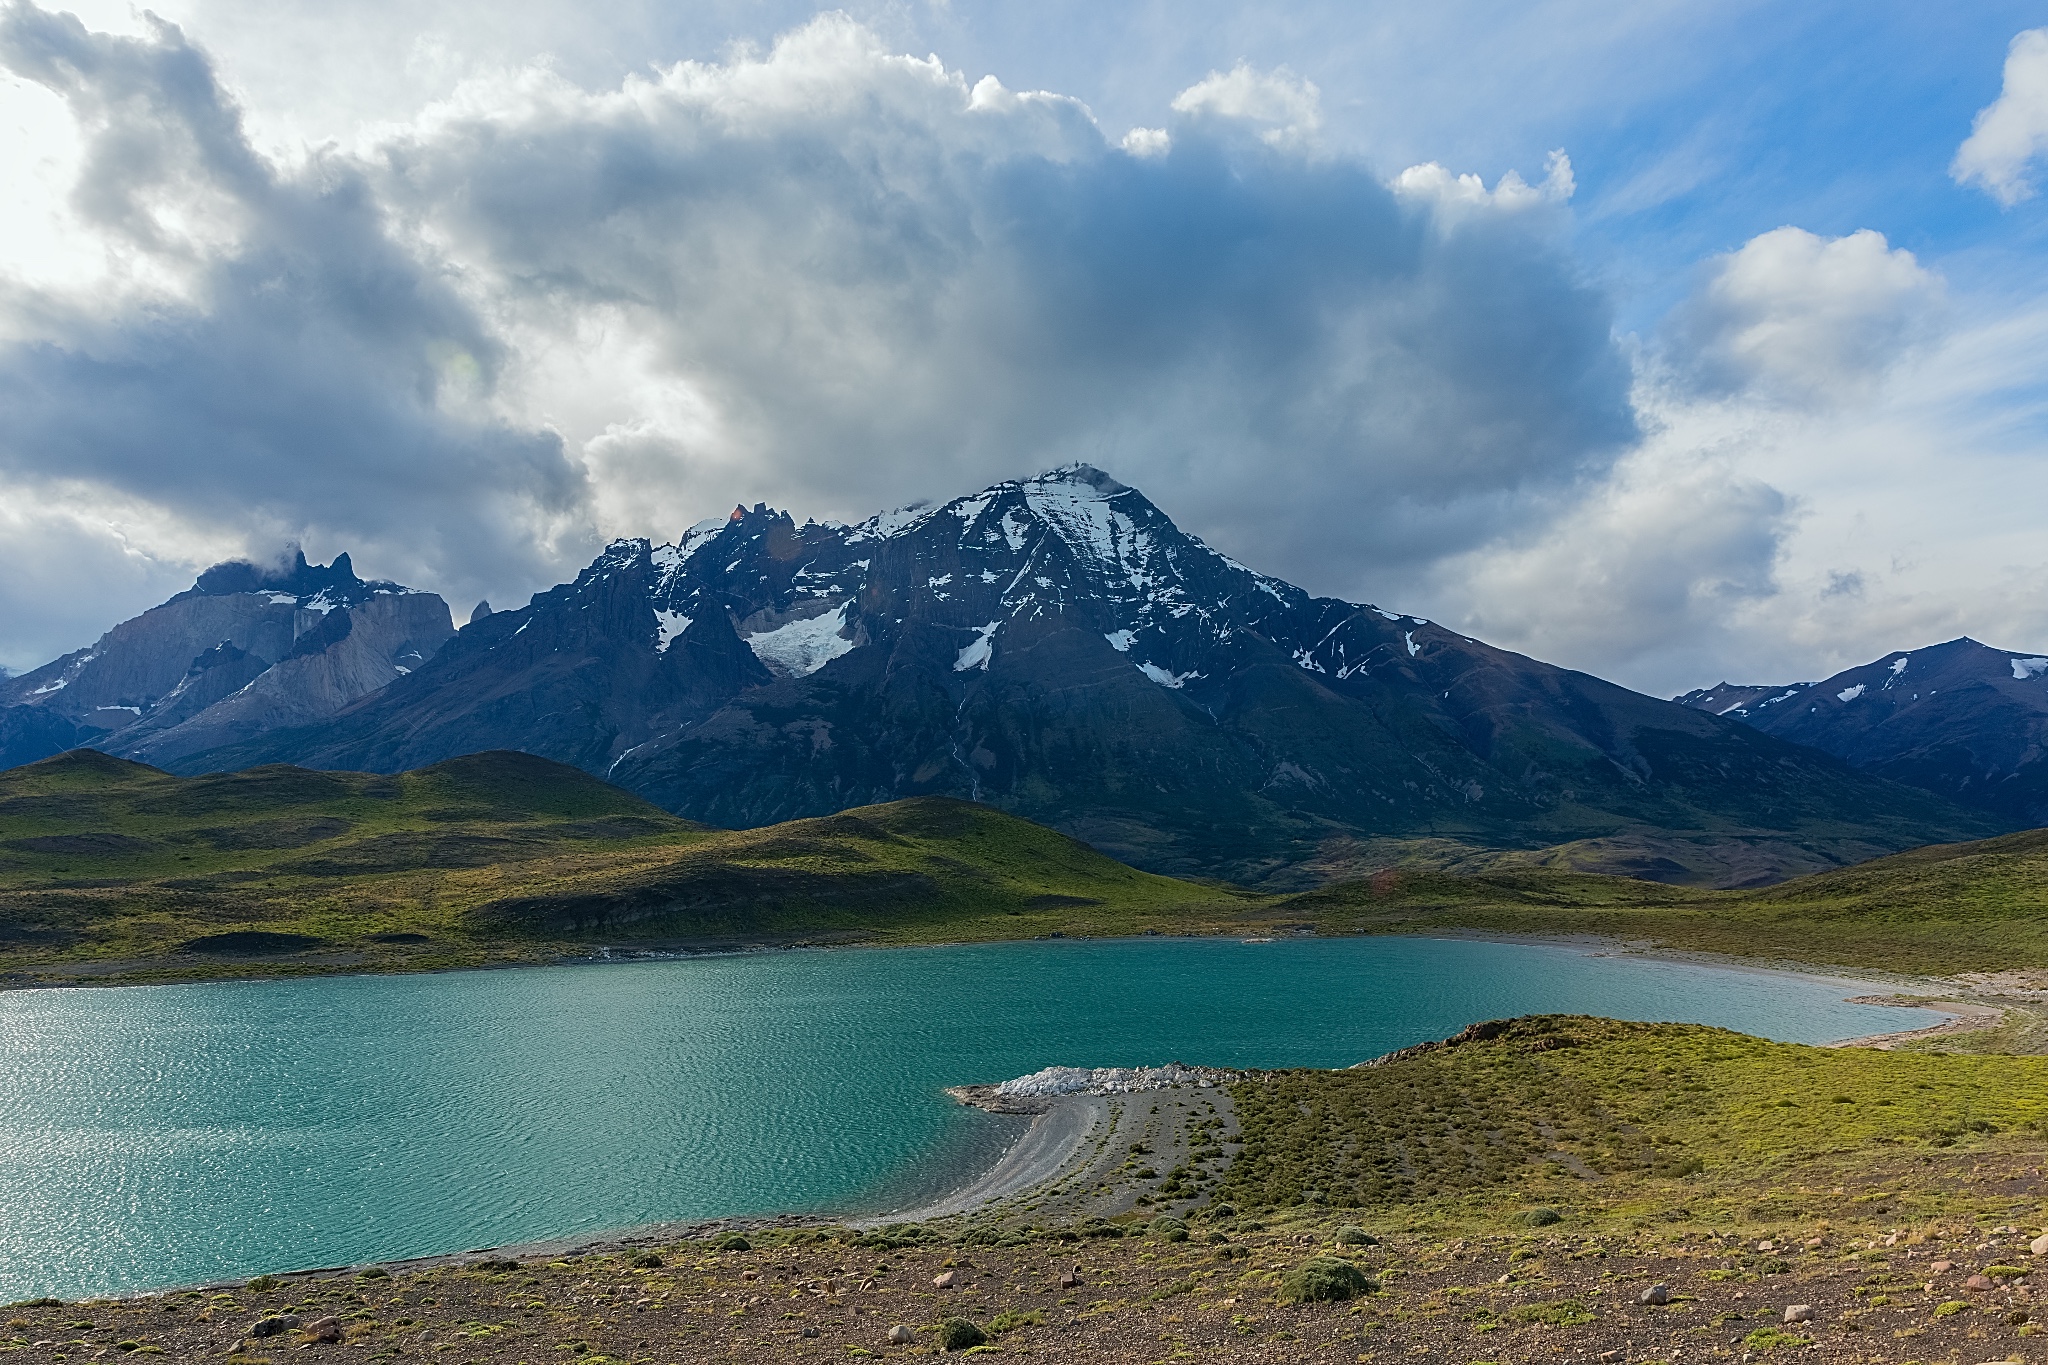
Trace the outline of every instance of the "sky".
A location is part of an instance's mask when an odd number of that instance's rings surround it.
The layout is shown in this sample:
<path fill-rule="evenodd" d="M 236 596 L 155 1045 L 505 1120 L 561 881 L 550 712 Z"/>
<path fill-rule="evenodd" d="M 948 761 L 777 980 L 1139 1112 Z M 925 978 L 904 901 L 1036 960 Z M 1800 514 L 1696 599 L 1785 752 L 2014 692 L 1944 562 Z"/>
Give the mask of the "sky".
<path fill-rule="evenodd" d="M 1296 3 L 878 0 L 827 10 L 780 0 L 574 5 L 546 0 L 168 0 L 149 12 L 112 0 L 65 8 L 0 2 L 0 667 L 31 668 L 174 593 L 220 558 L 350 552 L 360 572 L 503 608 L 570 576 L 613 536 L 668 538 L 739 501 L 842 520 L 1083 459 L 1112 472 L 1222 551 L 1314 591 L 1430 616 L 1488 641 L 1663 696 L 1720 681 L 1789 682 L 1967 633 L 2001 648 L 2048 653 L 2048 13 L 2035 6 L 1577 0 Z"/>

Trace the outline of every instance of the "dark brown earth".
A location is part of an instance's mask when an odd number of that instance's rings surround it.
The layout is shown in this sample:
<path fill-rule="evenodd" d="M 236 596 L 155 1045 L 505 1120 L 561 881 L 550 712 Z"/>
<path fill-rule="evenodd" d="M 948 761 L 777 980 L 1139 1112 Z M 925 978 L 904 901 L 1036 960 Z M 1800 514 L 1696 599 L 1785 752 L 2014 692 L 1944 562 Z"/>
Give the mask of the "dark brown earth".
<path fill-rule="evenodd" d="M 564 1255 L 491 1253 L 459 1263 L 324 1272 L 126 1300 L 8 1307 L 0 1348 L 20 1363 L 147 1354 L 242 1363 L 410 1358 L 440 1362 L 784 1362 L 937 1354 L 936 1324 L 955 1316 L 977 1323 L 1000 1353 L 1059 1361 L 1542 1362 L 1947 1362 L 2048 1361 L 2048 1333 L 2036 1339 L 2031 1274 L 2044 1192 L 2038 1151 L 2021 1149 L 1912 1158 L 1917 1180 L 1956 1212 L 1894 1228 L 1866 1190 L 1839 1188 L 1837 1204 L 1805 1222 L 1707 1227 L 1652 1216 L 1594 1226 L 1506 1227 L 1459 1236 L 1366 1218 L 1375 1245 L 1339 1244 L 1336 1221 L 1279 1223 L 1218 1214 L 1191 1220 L 1189 1241 L 1171 1241 L 1132 1221 L 1121 1239 L 1044 1232 L 1005 1247 L 938 1241 L 890 1248 L 889 1235 L 832 1227 L 756 1229 L 751 1249 L 720 1250 L 713 1234 L 650 1247 L 613 1246 Z M 1278 1301 L 1281 1273 L 1315 1255 L 1349 1257 L 1380 1287 L 1355 1301 L 1290 1305 Z M 287 1312 L 307 1326 L 333 1316 L 338 1343 L 310 1341 L 302 1329 L 252 1339 L 258 1319 Z M 1973 1222 L 1967 1208 L 2029 1209 L 2002 1226 Z M 1642 1290 L 1667 1285 L 1668 1305 L 1638 1304 Z M 1812 1322 L 1784 1324 L 1791 1305 L 1811 1306 Z M 890 1345 L 890 1328 L 915 1328 L 912 1344 Z M 931 1225 L 908 1236 L 947 1237 L 959 1226 Z M 1080 1285 L 1062 1290 L 1057 1278 L 1078 1264 Z M 950 1269 L 957 1287 L 933 1286 Z"/>

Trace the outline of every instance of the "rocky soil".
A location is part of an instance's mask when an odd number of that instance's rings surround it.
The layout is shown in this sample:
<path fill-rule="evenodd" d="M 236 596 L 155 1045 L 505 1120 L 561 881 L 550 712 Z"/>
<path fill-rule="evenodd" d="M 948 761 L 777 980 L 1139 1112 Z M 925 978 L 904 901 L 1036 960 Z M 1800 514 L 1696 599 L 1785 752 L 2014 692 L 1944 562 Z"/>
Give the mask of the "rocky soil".
<path fill-rule="evenodd" d="M 525 1255 L 489 1253 L 456 1263 L 331 1271 L 117 1301 L 10 1306 L 0 1347 L 21 1363 L 144 1355 L 240 1363 L 411 1358 L 441 1362 L 820 1361 L 938 1354 L 946 1319 L 970 1321 L 990 1352 L 1065 1361 L 1512 1362 L 1958 1362 L 2048 1360 L 2048 1336 L 2034 1337 L 2035 1225 L 1980 1226 L 1960 1216 L 1888 1229 L 1866 1191 L 1842 1190 L 1834 1215 L 1796 1224 L 1701 1228 L 1647 1216 L 1629 1224 L 1514 1226 L 1460 1236 L 1384 1226 L 1348 1231 L 1333 1220 L 1262 1223 L 1220 1207 L 1185 1224 L 1085 1223 L 986 1245 L 956 1242 L 960 1226 L 758 1228 L 735 1242 L 715 1230 L 655 1247 L 617 1246 Z M 2040 1207 L 2039 1153 L 1978 1151 L 1916 1162 L 1919 1180 L 1980 1208 Z M 1321 1256 L 1355 1264 L 1371 1287 L 1350 1301 L 1283 1303 L 1285 1273 Z"/>

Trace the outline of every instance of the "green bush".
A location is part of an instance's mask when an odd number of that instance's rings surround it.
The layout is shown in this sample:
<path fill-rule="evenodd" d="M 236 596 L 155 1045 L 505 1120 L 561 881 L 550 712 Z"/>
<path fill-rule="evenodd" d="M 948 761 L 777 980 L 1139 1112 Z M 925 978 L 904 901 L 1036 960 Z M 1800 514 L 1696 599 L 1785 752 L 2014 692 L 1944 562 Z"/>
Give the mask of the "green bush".
<path fill-rule="evenodd" d="M 363 1280 L 374 1280 L 390 1278 L 388 1271 L 381 1266 L 371 1265 L 359 1273 L 357 1278 Z"/>
<path fill-rule="evenodd" d="M 1035 1310 L 1021 1310 L 1009 1309 L 998 1314 L 990 1321 L 989 1330 L 999 1335 L 1025 1326 L 1042 1325 L 1045 1320 L 1043 1313 Z"/>
<path fill-rule="evenodd" d="M 665 1264 L 663 1257 L 652 1251 L 642 1251 L 632 1257 L 629 1263 L 631 1267 L 641 1269 L 656 1269 L 663 1268 Z"/>
<path fill-rule="evenodd" d="M 1341 1245 L 1362 1246 L 1377 1245 L 1377 1239 L 1357 1225 L 1347 1224 L 1338 1228 L 1332 1240 Z"/>
<path fill-rule="evenodd" d="M 938 1325 L 935 1336 L 942 1350 L 947 1352 L 960 1351 L 987 1344 L 988 1339 L 983 1330 L 965 1318 L 947 1318 Z"/>
<path fill-rule="evenodd" d="M 265 1292 L 276 1289 L 280 1283 L 276 1277 L 265 1273 L 254 1278 L 245 1284 L 245 1289 L 254 1292 Z"/>
<path fill-rule="evenodd" d="M 1334 1257 L 1314 1257 L 1287 1271 L 1281 1279 L 1280 1296 L 1283 1303 L 1297 1303 L 1347 1300 L 1378 1291 L 1379 1285 L 1370 1279 L 1352 1262 Z"/>
<path fill-rule="evenodd" d="M 1552 1225 L 1562 1221 L 1562 1215 L 1557 1209 L 1549 1207 L 1536 1207 L 1521 1213 L 1519 1221 L 1529 1227 L 1540 1227 Z"/>
<path fill-rule="evenodd" d="M 752 1244 L 746 1237 L 738 1233 L 731 1233 L 719 1238 L 715 1245 L 717 1249 L 725 1251 L 747 1251 L 752 1249 Z"/>

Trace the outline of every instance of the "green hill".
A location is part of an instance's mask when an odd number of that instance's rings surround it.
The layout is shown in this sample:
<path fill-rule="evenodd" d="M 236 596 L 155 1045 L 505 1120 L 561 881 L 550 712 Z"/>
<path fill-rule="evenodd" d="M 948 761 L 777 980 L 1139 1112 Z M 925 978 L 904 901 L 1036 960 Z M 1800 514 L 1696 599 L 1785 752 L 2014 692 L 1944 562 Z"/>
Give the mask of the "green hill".
<path fill-rule="evenodd" d="M 574 768 L 511 751 L 472 755 L 394 776 L 270 767 L 188 779 L 86 750 L 0 773 L 0 967 L 18 979 L 195 977 L 281 971 L 412 968 L 542 959 L 608 945 L 683 946 L 855 935 L 883 939 L 1025 937 L 1048 932 L 1127 932 L 1238 912 L 1249 898 L 1136 871 L 1057 833 L 986 807 L 940 798 L 909 800 L 755 830 L 718 831 L 680 819 Z"/>
<path fill-rule="evenodd" d="M 2048 1057 L 1946 1055 L 1798 1046 L 1697 1025 L 1628 1023 L 1577 1016 L 1542 1016 L 1474 1025 L 1453 1039 L 1412 1048 L 1352 1070 L 1264 1072 L 1233 1088 L 1244 1147 L 1222 1178 L 1216 1196 L 1248 1209 L 1363 1210 L 1403 1222 L 1542 1206 L 1560 1207 L 1582 1227 L 1608 1214 L 1621 1222 L 1677 1206 L 1676 1221 L 1722 1223 L 1843 1214 L 1881 1200 L 1900 1224 L 1956 1211 L 1954 1182 L 1912 1176 L 1932 1150 L 1985 1147 L 1991 1135 L 2010 1134 L 2035 1163 L 2048 1110 Z M 1851 1199 L 1836 1181 L 1878 1185 L 1876 1199 Z"/>
<path fill-rule="evenodd" d="M 1281 901 L 1274 911 L 1313 921 L 1325 930 L 1411 932 L 1458 928 L 1521 934 L 1603 936 L 1737 956 L 1907 972 L 1952 973 L 2048 966 L 2048 829 L 1971 842 L 1930 846 L 1753 890 L 1716 892 L 1543 868 L 1463 874 L 1398 869 L 1335 883 Z"/>

